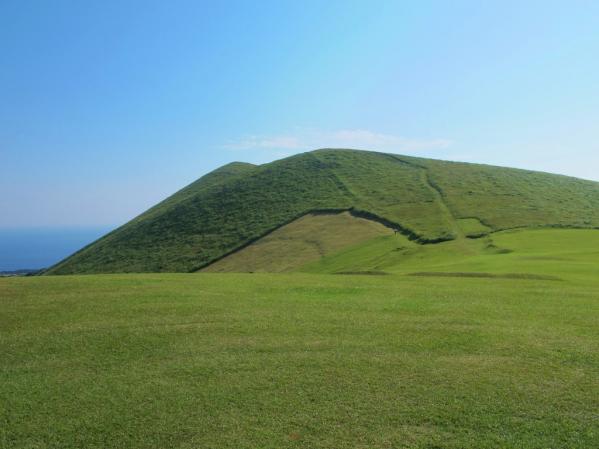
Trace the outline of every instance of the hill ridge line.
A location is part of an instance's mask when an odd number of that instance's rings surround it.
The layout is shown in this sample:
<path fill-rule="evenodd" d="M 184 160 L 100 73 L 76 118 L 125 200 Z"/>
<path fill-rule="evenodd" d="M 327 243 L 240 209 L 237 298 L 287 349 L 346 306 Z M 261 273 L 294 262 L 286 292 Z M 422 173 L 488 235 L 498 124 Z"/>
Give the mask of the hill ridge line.
<path fill-rule="evenodd" d="M 402 158 L 401 156 L 393 154 L 387 153 L 382 153 L 394 160 L 406 165 L 420 169 L 428 170 L 426 169 L 428 168 L 424 166 L 411 161 L 408 161 Z"/>

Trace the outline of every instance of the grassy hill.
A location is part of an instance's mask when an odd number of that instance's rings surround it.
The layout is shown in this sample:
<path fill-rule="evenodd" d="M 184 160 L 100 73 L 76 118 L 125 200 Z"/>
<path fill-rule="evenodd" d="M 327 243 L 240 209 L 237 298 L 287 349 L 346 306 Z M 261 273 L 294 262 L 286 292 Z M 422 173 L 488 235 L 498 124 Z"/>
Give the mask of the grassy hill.
<path fill-rule="evenodd" d="M 337 212 L 349 209 L 354 217 L 369 218 L 399 231 L 412 242 L 423 245 L 484 236 L 490 233 L 513 228 L 548 227 L 599 228 L 599 183 L 561 176 L 522 170 L 434 160 L 354 150 L 319 150 L 301 154 L 260 166 L 238 163 L 230 164 L 207 175 L 128 223 L 48 270 L 50 274 L 130 272 L 196 271 L 266 236 L 273 231 L 313 211 Z M 253 271 L 246 267 L 242 271 Z"/>
<path fill-rule="evenodd" d="M 258 166 L 234 163 L 209 174 L 50 270 L 51 274 L 178 270 L 195 272 L 0 278 L 0 448 L 257 448 L 348 448 L 484 449 L 595 448 L 599 402 L 599 240 L 599 183 L 527 171 L 345 150 L 321 150 Z"/>

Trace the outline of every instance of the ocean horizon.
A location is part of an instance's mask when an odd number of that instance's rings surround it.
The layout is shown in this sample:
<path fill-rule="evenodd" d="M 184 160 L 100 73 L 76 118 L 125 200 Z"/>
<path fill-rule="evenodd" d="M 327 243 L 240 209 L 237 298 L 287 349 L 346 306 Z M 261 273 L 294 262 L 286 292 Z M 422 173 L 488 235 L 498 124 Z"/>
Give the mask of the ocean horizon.
<path fill-rule="evenodd" d="M 96 240 L 111 230 L 113 227 L 62 227 L 16 228 L 0 229 L 0 271 L 11 271 L 23 269 L 42 269 L 53 265 L 73 253 Z"/>

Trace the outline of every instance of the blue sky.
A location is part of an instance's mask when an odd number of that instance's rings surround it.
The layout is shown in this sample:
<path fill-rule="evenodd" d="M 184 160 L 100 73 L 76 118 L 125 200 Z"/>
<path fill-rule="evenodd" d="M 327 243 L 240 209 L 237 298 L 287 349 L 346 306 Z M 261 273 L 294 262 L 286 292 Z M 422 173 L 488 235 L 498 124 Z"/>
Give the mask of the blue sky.
<path fill-rule="evenodd" d="M 390 1 L 259 1 L 212 2 L 190 1 L 1 1 L 0 10 L 0 228 L 114 226 L 124 222 L 210 170 L 233 160 L 261 163 L 317 147 L 349 147 L 536 169 L 599 180 L 599 2 L 589 1 Z"/>

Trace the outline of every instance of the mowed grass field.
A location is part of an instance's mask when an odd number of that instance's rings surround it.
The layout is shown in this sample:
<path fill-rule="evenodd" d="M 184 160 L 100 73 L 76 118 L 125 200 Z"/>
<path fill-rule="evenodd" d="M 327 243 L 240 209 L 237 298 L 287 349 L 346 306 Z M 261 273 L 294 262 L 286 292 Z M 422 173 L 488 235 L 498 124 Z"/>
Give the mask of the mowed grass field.
<path fill-rule="evenodd" d="M 495 256 L 513 258 L 512 271 L 551 273 L 561 264 L 560 279 L 415 276 L 397 272 L 388 275 L 276 274 L 140 274 L 10 278 L 0 279 L 0 448 L 20 448 L 235 448 L 595 448 L 599 441 L 599 279 L 591 242 L 566 255 L 565 242 L 538 255 L 529 235 L 510 233 L 497 237 L 505 247 L 519 245 L 523 250 L 501 251 Z M 458 250 L 455 266 L 433 253 L 431 272 L 486 271 L 500 273 L 504 267 L 485 253 L 464 257 Z M 422 272 L 424 264 L 410 263 Z"/>

